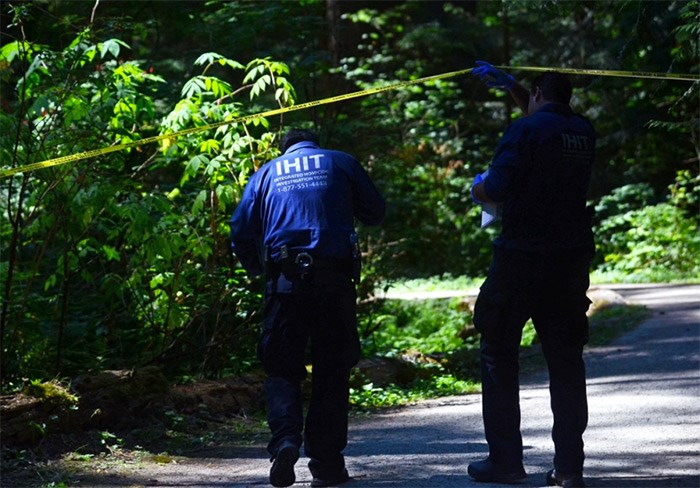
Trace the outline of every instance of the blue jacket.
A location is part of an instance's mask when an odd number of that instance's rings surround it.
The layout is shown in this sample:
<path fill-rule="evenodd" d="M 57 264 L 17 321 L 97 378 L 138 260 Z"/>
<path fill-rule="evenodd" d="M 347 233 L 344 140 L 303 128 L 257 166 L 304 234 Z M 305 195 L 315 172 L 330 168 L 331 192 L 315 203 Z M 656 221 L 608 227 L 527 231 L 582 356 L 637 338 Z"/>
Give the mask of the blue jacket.
<path fill-rule="evenodd" d="M 280 261 L 280 248 L 286 245 L 290 252 L 308 252 L 317 258 L 349 258 L 352 254 L 351 235 L 355 234 L 354 217 L 368 225 L 377 225 L 383 220 L 385 213 L 385 202 L 368 175 L 355 158 L 343 152 L 324 149 L 312 142 L 304 141 L 293 145 L 281 156 L 267 163 L 251 176 L 241 199 L 230 220 L 232 249 L 248 272 L 255 275 L 263 272 L 264 249 L 269 249 L 271 261 Z"/>
<path fill-rule="evenodd" d="M 491 199 L 502 204 L 502 231 L 493 244 L 499 247 L 530 252 L 537 251 L 577 250 L 583 248 L 593 251 L 594 247 L 590 213 L 587 208 L 586 201 L 595 154 L 596 137 L 593 127 L 586 118 L 574 113 L 568 105 L 549 103 L 533 114 L 518 120 L 508 127 L 500 141 L 484 182 L 484 190 Z"/>

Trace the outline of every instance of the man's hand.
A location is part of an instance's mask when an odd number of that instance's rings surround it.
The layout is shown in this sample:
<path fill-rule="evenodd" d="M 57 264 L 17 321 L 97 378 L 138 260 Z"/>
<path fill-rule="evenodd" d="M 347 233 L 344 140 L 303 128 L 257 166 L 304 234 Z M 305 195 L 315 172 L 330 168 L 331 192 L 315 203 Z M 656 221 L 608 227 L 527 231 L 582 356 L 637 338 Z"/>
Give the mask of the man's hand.
<path fill-rule="evenodd" d="M 485 61 L 476 60 L 476 67 L 472 70 L 472 74 L 478 76 L 483 80 L 485 80 L 488 87 L 497 88 L 508 90 L 512 89 L 516 82 L 513 76 L 492 66 L 491 64 Z"/>
<path fill-rule="evenodd" d="M 473 201 L 478 204 L 486 203 L 475 196 L 474 190 L 477 185 L 481 184 L 488 175 L 488 170 L 483 173 L 477 174 L 471 186 L 470 194 Z"/>

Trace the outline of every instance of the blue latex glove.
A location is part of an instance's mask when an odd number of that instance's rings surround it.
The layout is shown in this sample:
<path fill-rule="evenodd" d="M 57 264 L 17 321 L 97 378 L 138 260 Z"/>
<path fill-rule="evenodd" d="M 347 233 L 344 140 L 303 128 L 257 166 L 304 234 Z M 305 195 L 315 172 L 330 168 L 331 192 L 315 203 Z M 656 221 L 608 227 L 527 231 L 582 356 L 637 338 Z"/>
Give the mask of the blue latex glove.
<path fill-rule="evenodd" d="M 472 200 L 476 203 L 479 204 L 485 203 L 475 197 L 474 192 L 474 187 L 479 184 L 483 182 L 484 180 L 488 175 L 488 170 L 483 173 L 479 174 L 477 174 L 471 186 L 470 192 Z"/>
<path fill-rule="evenodd" d="M 509 74 L 494 67 L 489 62 L 477 60 L 476 63 L 477 67 L 473 68 L 472 74 L 478 76 L 483 80 L 485 80 L 488 87 L 510 90 L 515 84 L 515 78 Z"/>

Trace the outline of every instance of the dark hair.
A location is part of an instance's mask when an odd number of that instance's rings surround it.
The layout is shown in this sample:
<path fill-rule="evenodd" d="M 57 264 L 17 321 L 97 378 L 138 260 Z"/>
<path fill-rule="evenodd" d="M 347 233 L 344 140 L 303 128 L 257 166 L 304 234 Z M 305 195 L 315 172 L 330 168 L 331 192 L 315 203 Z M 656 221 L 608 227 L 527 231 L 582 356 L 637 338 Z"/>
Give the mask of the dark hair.
<path fill-rule="evenodd" d="M 280 146 L 282 153 L 286 152 L 288 148 L 297 143 L 304 141 L 309 141 L 319 145 L 319 138 L 317 134 L 312 131 L 304 129 L 290 129 L 284 136 L 281 141 Z"/>
<path fill-rule="evenodd" d="M 561 73 L 555 72 L 545 72 L 534 79 L 532 83 L 531 93 L 535 92 L 536 88 L 540 88 L 544 99 L 548 101 L 565 104 L 569 104 L 572 94 L 572 86 L 567 76 Z"/>

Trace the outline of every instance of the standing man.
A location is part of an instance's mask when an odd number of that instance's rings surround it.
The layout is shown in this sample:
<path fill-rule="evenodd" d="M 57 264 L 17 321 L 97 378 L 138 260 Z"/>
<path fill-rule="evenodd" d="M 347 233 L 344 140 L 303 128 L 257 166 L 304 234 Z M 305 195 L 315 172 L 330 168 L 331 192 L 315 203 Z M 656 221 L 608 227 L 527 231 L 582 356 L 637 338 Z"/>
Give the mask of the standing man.
<path fill-rule="evenodd" d="M 586 295 L 589 284 L 589 267 L 594 251 L 590 212 L 585 205 L 594 158 L 595 132 L 588 119 L 573 112 L 569 105 L 572 89 L 567 77 L 559 73 L 547 72 L 535 78 L 529 92 L 509 75 L 484 62 L 478 62 L 473 73 L 487 80 L 489 86 L 507 89 L 527 116 L 511 124 L 502 136 L 488 171 L 476 178 L 471 190 L 473 198 L 480 203 L 498 203 L 502 211 L 502 230 L 494 242 L 494 255 L 487 278 L 482 287 L 475 306 L 474 323 L 481 336 L 481 359 L 484 430 L 489 449 L 489 458 L 468 465 L 468 475 L 481 482 L 512 483 L 525 478 L 519 404 L 519 347 L 523 326 L 529 318 L 533 320 L 549 370 L 551 404 L 554 420 L 552 434 L 555 449 L 554 468 L 547 473 L 547 486 L 583 487 L 584 452 L 582 436 L 588 419 L 583 347 L 588 342 L 588 322 L 586 313 L 590 303 Z"/>
<path fill-rule="evenodd" d="M 342 452 L 347 443 L 350 369 L 359 361 L 360 349 L 356 320 L 356 298 L 355 285 L 359 278 L 360 258 L 354 217 L 368 225 L 378 225 L 384 218 L 385 202 L 360 164 L 349 154 L 320 148 L 317 135 L 307 130 L 290 130 L 281 142 L 282 155 L 261 167 L 250 179 L 230 222 L 232 249 L 248 272 L 254 275 L 265 273 L 264 316 L 258 354 L 267 376 L 265 382 L 268 422 L 272 435 L 268 448 L 273 463 L 270 472 L 270 483 L 276 487 L 291 486 L 295 481 L 294 466 L 299 457 L 303 431 L 304 449 L 313 478 L 312 487 L 334 486 L 350 480 Z M 305 426 L 302 409 L 301 382 L 306 376 L 305 350 L 309 339 L 312 365 L 312 393 Z"/>

